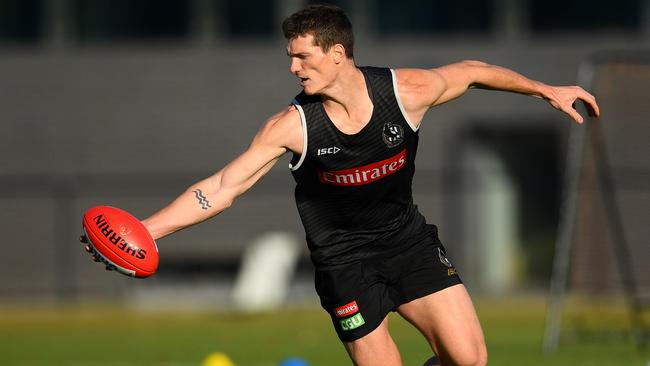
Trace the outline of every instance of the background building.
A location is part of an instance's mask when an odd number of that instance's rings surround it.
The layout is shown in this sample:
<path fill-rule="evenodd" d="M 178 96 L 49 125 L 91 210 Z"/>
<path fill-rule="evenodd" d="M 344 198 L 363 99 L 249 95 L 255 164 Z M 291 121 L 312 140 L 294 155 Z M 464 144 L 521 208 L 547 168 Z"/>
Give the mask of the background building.
<path fill-rule="evenodd" d="M 71 299 L 93 297 L 114 297 L 136 289 L 133 280 L 100 272 L 76 241 L 84 208 L 101 203 L 121 207 L 143 218 L 170 201 L 192 182 L 211 174 L 244 150 L 264 120 L 288 103 L 301 90 L 289 70 L 279 25 L 282 19 L 308 2 L 297 0 L 243 1 L 229 0 L 0 0 L 0 231 L 3 237 L 0 259 L 0 299 Z M 414 198 L 429 221 L 440 225 L 440 234 L 470 287 L 480 293 L 547 286 L 556 234 L 569 120 L 538 99 L 474 89 L 462 98 L 430 111 L 422 125 Z M 348 11 L 357 35 L 355 57 L 359 65 L 402 67 L 433 67 L 465 59 L 475 59 L 512 68 L 534 79 L 553 84 L 575 84 L 579 65 L 597 50 L 646 48 L 650 42 L 650 6 L 643 0 L 608 1 L 604 0 L 462 0 L 346 1 L 331 1 Z M 137 284 L 138 291 L 232 279 L 246 246 L 264 233 L 280 231 L 304 236 L 293 201 L 293 183 L 284 158 L 261 182 L 218 218 L 160 241 L 161 263 L 159 276 Z M 310 274 L 306 249 L 299 264 L 307 278 Z"/>

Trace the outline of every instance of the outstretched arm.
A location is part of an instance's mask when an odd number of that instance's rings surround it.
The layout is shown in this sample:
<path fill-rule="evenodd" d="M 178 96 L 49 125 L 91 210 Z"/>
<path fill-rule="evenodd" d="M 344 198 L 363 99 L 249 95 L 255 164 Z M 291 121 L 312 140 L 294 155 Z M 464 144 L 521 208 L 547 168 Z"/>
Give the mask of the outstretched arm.
<path fill-rule="evenodd" d="M 282 155 L 289 150 L 300 152 L 302 148 L 302 135 L 301 126 L 298 114 L 292 106 L 288 109 L 270 118 L 258 133 L 247 150 L 215 174 L 192 185 L 183 193 L 167 206 L 143 221 L 155 240 L 187 227 L 201 222 L 218 214 L 230 206 L 236 198 L 245 192 L 267 173 Z"/>
<path fill-rule="evenodd" d="M 429 70 L 419 69 L 400 69 L 396 71 L 399 91 L 402 102 L 411 120 L 419 124 L 424 115 L 429 108 L 449 101 L 459 97 L 471 88 L 478 88 L 507 91 L 528 95 L 546 100 L 555 108 L 567 114 L 578 123 L 583 123 L 583 118 L 575 109 L 575 102 L 580 99 L 587 108 L 590 116 L 599 116 L 599 108 L 593 96 L 578 86 L 551 86 L 538 81 L 532 80 L 514 71 L 505 68 L 476 61 L 463 61 Z"/>

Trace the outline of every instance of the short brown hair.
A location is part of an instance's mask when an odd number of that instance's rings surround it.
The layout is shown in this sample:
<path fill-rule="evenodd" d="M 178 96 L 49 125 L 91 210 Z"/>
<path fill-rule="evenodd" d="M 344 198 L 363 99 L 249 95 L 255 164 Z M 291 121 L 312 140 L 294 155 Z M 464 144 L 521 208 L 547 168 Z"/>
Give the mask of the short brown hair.
<path fill-rule="evenodd" d="M 353 58 L 353 50 L 354 38 L 352 30 L 352 25 L 345 13 L 341 8 L 331 5 L 311 5 L 287 17 L 282 24 L 282 28 L 285 38 L 289 40 L 309 34 L 313 35 L 315 45 L 320 47 L 323 51 L 327 52 L 330 48 L 336 44 L 341 44 L 345 49 L 347 58 Z"/>

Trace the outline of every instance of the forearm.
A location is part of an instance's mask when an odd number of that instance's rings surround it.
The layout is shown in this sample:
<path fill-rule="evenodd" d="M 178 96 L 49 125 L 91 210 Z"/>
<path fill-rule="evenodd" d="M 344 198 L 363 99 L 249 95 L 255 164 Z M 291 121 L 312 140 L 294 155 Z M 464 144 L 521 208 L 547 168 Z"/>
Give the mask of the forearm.
<path fill-rule="evenodd" d="M 567 114 L 577 122 L 582 123 L 583 119 L 575 109 L 574 104 L 577 100 L 582 100 L 587 107 L 589 114 L 595 117 L 599 116 L 599 108 L 593 95 L 588 93 L 578 86 L 551 86 L 535 80 L 530 79 L 512 70 L 478 61 L 464 61 L 428 70 L 400 70 L 398 81 L 402 102 L 411 119 L 419 122 L 429 108 L 451 101 L 461 96 L 470 88 L 479 88 L 497 90 L 523 94 L 543 99 L 555 108 Z"/>
<path fill-rule="evenodd" d="M 469 87 L 475 87 L 499 90 L 523 94 L 546 100 L 553 107 L 567 114 L 576 122 L 581 123 L 585 120 L 575 109 L 575 101 L 582 100 L 587 108 L 589 115 L 595 117 L 599 116 L 599 108 L 594 97 L 579 86 L 552 86 L 528 78 L 514 71 L 504 68 L 479 62 L 468 61 L 468 67 L 472 69 L 470 73 L 472 80 Z"/>
<path fill-rule="evenodd" d="M 435 73 L 439 75 L 443 81 L 442 85 L 444 85 L 443 92 L 436 97 L 431 105 L 436 105 L 444 103 L 459 97 L 465 93 L 469 88 L 477 88 L 506 91 L 528 95 L 540 98 L 547 98 L 549 91 L 548 86 L 540 82 L 528 78 L 514 71 L 501 67 L 484 63 L 479 61 L 463 61 L 457 63 L 444 66 L 435 69 Z"/>
<path fill-rule="evenodd" d="M 155 240 L 206 220 L 218 214 L 230 206 L 235 198 L 235 193 L 223 186 L 222 181 L 223 172 L 219 172 L 213 176 L 198 182 L 189 187 L 171 203 L 148 218 L 142 221 Z"/>
<path fill-rule="evenodd" d="M 300 117 L 294 109 L 287 110 L 270 118 L 265 125 L 258 133 L 249 148 L 242 154 L 228 164 L 221 170 L 212 176 L 194 184 L 167 206 L 143 221 L 145 225 L 155 239 L 160 238 L 213 217 L 232 205 L 235 199 L 244 193 L 256 183 L 261 177 L 265 175 L 287 150 L 286 146 L 295 146 L 294 140 L 302 142 L 302 132 L 300 128 Z"/>
<path fill-rule="evenodd" d="M 547 93 L 548 85 L 528 78 L 512 70 L 498 66 L 475 61 L 466 61 L 467 67 L 471 76 L 469 87 L 498 90 L 523 94 L 540 98 L 544 98 Z"/>
<path fill-rule="evenodd" d="M 260 152 L 261 148 L 252 148 L 229 164 L 216 174 L 192 185 L 165 208 L 157 212 L 143 222 L 154 238 L 157 239 L 201 222 L 217 215 L 227 208 L 231 206 L 235 199 L 244 193 L 251 187 L 264 175 L 268 172 L 277 161 L 284 149 L 278 149 L 278 151 Z M 259 155 L 267 155 L 268 158 L 259 159 Z"/>

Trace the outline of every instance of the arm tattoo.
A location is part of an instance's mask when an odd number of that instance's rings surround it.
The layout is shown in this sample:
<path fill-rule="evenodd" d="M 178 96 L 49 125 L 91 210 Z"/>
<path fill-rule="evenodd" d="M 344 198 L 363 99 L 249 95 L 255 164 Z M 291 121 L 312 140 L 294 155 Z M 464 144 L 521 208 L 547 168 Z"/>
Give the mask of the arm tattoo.
<path fill-rule="evenodd" d="M 195 195 L 196 197 L 203 210 L 207 210 L 208 208 L 212 207 L 207 199 L 203 194 L 200 189 L 197 189 L 192 192 L 196 194 Z"/>

